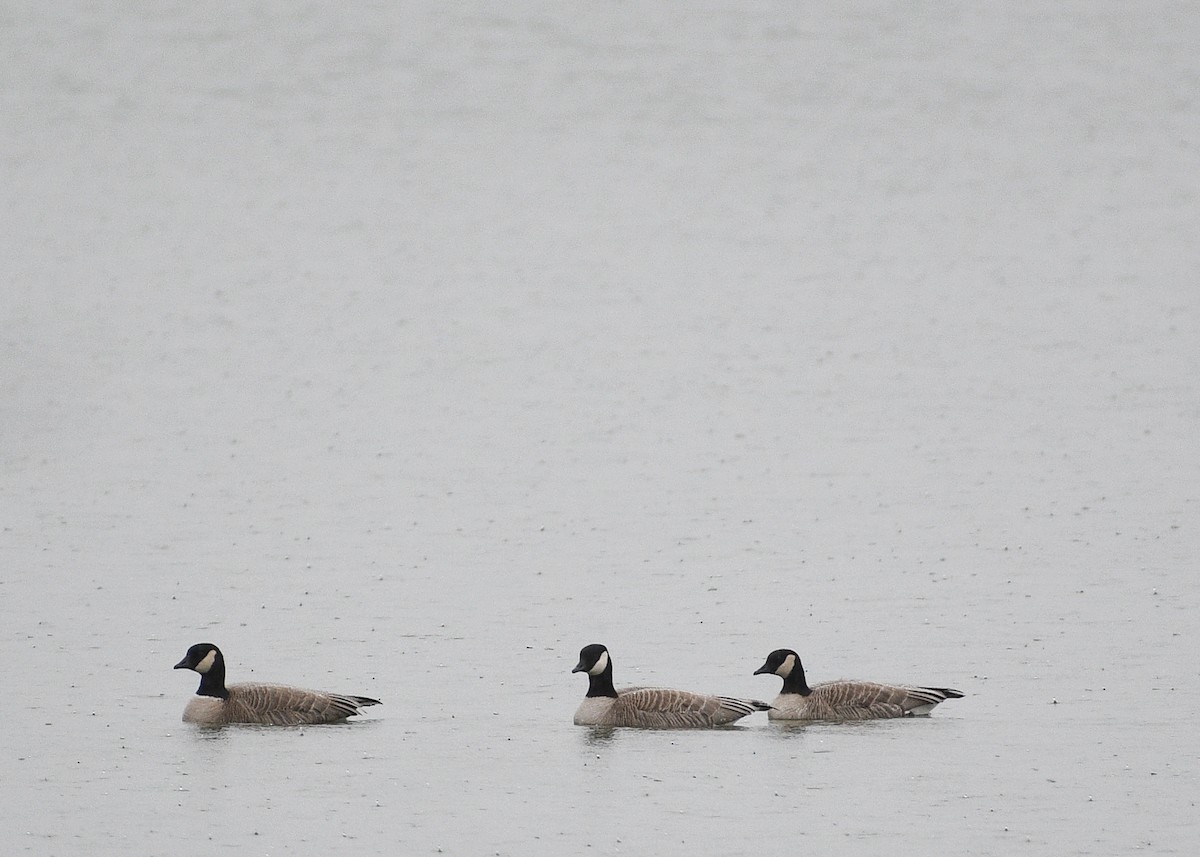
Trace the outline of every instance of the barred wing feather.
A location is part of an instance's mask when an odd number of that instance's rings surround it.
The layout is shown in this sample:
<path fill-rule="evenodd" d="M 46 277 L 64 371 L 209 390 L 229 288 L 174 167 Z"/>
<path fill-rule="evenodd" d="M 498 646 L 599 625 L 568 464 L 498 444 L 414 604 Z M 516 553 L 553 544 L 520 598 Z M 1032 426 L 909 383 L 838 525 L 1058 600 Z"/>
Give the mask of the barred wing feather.
<path fill-rule="evenodd" d="M 612 725 L 623 725 L 665 728 L 694 728 L 728 724 L 756 711 L 766 710 L 770 707 L 763 702 L 659 688 L 639 688 L 620 692 L 611 709 Z"/>
<path fill-rule="evenodd" d="M 357 714 L 362 707 L 378 704 L 378 701 L 370 698 L 328 693 L 281 685 L 263 684 L 240 684 L 229 687 L 228 711 L 230 722 L 262 723 L 272 725 L 303 725 L 335 722 Z"/>

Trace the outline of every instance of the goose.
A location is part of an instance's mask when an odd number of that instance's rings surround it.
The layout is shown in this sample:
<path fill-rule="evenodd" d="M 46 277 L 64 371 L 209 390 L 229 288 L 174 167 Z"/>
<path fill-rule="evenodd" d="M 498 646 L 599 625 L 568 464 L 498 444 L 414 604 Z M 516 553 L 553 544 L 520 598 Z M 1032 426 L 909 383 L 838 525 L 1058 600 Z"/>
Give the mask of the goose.
<path fill-rule="evenodd" d="M 770 653 L 765 662 L 754 674 L 774 674 L 783 678 L 783 686 L 768 715 L 771 720 L 829 720 L 836 721 L 865 720 L 927 715 L 940 703 L 947 699 L 960 698 L 965 695 L 956 689 L 892 685 L 861 681 L 841 680 L 821 683 L 811 687 L 806 683 L 804 670 L 797 652 L 788 649 L 779 649 Z"/>
<path fill-rule="evenodd" d="M 336 722 L 360 713 L 359 708 L 380 704 L 378 699 L 329 693 L 275 684 L 253 683 L 225 684 L 225 661 L 219 648 L 211 643 L 199 643 L 190 647 L 174 669 L 191 669 L 202 676 L 196 695 L 188 702 L 183 714 L 183 722 L 213 726 L 235 723 L 287 726 Z"/>
<path fill-rule="evenodd" d="M 581 650 L 579 662 L 572 672 L 586 672 L 589 677 L 588 693 L 574 715 L 575 725 L 657 728 L 704 728 L 730 724 L 756 711 L 766 711 L 771 707 L 762 701 L 701 694 L 669 689 L 640 687 L 615 690 L 613 682 L 613 667 L 607 647 L 592 643 Z"/>

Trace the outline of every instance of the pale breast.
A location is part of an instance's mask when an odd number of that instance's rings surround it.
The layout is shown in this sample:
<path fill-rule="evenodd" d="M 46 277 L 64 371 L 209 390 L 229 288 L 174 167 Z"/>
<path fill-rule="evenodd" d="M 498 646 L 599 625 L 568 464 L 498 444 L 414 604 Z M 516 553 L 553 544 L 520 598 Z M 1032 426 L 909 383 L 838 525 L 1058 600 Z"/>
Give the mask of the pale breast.
<path fill-rule="evenodd" d="M 799 694 L 780 694 L 771 703 L 772 707 L 768 714 L 768 718 L 772 720 L 801 720 L 810 719 L 805 698 Z"/>
<path fill-rule="evenodd" d="M 586 697 L 575 712 L 574 725 L 606 725 L 608 716 L 615 701 L 612 697 Z"/>
<path fill-rule="evenodd" d="M 217 725 L 225 723 L 225 713 L 223 700 L 215 697 L 196 695 L 187 703 L 183 716 L 183 721 L 193 723 L 212 725 Z"/>

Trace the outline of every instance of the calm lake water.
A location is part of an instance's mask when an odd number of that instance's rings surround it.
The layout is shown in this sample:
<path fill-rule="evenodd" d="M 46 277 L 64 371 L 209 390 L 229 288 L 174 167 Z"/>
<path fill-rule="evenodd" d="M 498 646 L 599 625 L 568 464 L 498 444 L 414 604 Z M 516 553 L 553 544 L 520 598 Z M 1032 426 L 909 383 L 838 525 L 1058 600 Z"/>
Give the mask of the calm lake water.
<path fill-rule="evenodd" d="M 769 4 L 301 4 L 268 1 L 236 4 L 9 3 L 0 14 L 2 226 L 0 637 L 6 695 L 0 745 L 0 840 L 9 855 L 409 854 L 918 853 L 1088 855 L 1193 853 L 1200 836 L 1198 558 L 1200 549 L 1200 7 L 1173 2 Z M 771 699 L 779 680 L 752 674 L 772 648 L 798 648 L 813 680 L 847 677 L 953 686 L 967 693 L 923 720 L 786 728 L 757 715 L 721 732 L 593 732 L 570 724 L 587 682 L 569 670 L 587 642 L 611 647 L 618 684 L 653 684 Z M 170 669 L 191 643 L 210 640 L 224 648 L 232 680 L 280 681 L 384 699 L 358 722 L 324 728 L 196 730 L 179 722 L 196 677 Z"/>

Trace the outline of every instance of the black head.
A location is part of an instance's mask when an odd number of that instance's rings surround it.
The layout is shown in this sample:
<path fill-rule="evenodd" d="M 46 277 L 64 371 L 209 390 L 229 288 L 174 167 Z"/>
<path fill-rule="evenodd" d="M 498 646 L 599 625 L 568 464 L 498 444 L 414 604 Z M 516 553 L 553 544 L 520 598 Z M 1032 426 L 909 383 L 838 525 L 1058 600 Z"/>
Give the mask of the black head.
<path fill-rule="evenodd" d="M 754 674 L 774 674 L 784 679 L 780 694 L 799 694 L 807 697 L 812 691 L 807 684 L 804 669 L 797 653 L 789 649 L 779 649 L 770 653 L 765 662 Z"/>
<path fill-rule="evenodd" d="M 616 698 L 618 695 L 613 683 L 613 670 L 609 653 L 606 647 L 600 644 L 591 644 L 583 648 L 580 653 L 580 660 L 572 672 L 585 672 L 589 677 L 588 697 L 607 697 Z"/>
<path fill-rule="evenodd" d="M 571 672 L 586 672 L 590 676 L 600 675 L 610 668 L 611 664 L 607 648 L 600 644 L 591 644 L 581 649 L 579 662 Z"/>
<path fill-rule="evenodd" d="M 219 649 L 212 643 L 199 643 L 190 647 L 183 659 L 175 665 L 173 669 L 190 669 L 204 675 L 217 663 L 223 664 L 223 657 Z"/>
<path fill-rule="evenodd" d="M 755 675 L 762 674 L 776 674 L 786 679 L 800 662 L 797 653 L 789 649 L 777 649 L 769 654 L 764 664 L 754 672 Z"/>

